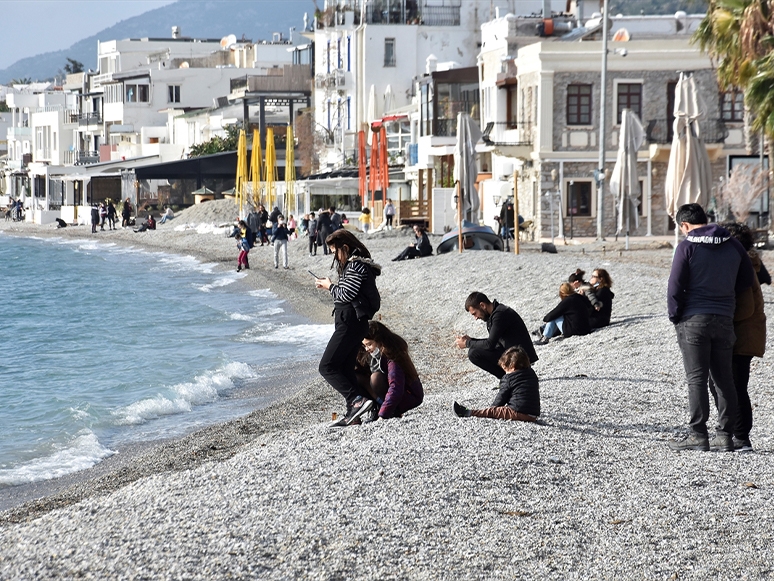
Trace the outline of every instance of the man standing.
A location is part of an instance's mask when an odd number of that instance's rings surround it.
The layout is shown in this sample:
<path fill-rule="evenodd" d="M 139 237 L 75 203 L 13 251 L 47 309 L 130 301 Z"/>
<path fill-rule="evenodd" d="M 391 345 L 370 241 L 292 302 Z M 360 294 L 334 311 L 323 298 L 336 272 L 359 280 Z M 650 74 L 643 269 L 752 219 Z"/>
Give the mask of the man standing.
<path fill-rule="evenodd" d="M 486 324 L 489 335 L 486 339 L 474 339 L 464 335 L 456 338 L 456 344 L 459 349 L 468 348 L 468 357 L 472 363 L 500 379 L 505 375 L 505 371 L 498 364 L 499 359 L 506 349 L 517 345 L 522 347 L 527 354 L 531 364 L 535 363 L 538 359 L 528 331 L 521 317 L 512 309 L 495 301 L 490 301 L 486 295 L 480 292 L 472 292 L 465 301 L 465 309 L 477 320 L 483 320 Z"/>
<path fill-rule="evenodd" d="M 334 206 L 330 206 L 329 210 L 331 226 L 331 232 L 334 232 L 342 227 L 342 219 L 341 215 L 337 213 Z"/>
<path fill-rule="evenodd" d="M 735 310 L 736 294 L 750 287 L 754 276 L 750 260 L 740 243 L 732 237 L 726 229 L 716 224 L 707 224 L 706 212 L 697 204 L 684 204 L 677 212 L 676 221 L 681 231 L 686 237 L 676 248 L 668 284 L 668 312 L 670 321 L 675 324 L 678 344 L 682 355 L 688 387 L 689 424 L 691 432 L 684 440 L 668 442 L 672 450 L 706 450 L 734 451 L 732 436 L 737 415 L 737 397 L 732 374 L 732 353 L 735 339 L 733 319 Z M 708 376 L 711 371 L 717 392 L 718 426 L 715 436 L 710 443 L 706 424 L 709 414 Z"/>

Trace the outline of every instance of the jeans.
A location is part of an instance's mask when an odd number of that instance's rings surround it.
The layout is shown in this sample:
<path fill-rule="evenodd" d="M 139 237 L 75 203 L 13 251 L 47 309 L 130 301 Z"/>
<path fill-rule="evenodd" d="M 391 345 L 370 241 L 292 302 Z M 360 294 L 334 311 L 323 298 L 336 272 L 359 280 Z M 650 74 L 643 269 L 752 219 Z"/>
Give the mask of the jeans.
<path fill-rule="evenodd" d="M 337 308 L 334 313 L 335 319 L 334 331 L 321 359 L 318 369 L 323 378 L 338 392 L 345 398 L 349 407 L 358 395 L 367 396 L 367 391 L 361 390 L 357 380 L 356 371 L 357 354 L 368 331 L 369 324 L 366 318 L 358 320 L 354 308 L 350 307 Z"/>
<path fill-rule="evenodd" d="M 473 364 L 495 376 L 499 380 L 505 375 L 505 371 L 499 366 L 498 362 L 504 350 L 500 348 L 492 350 L 483 348 L 470 347 L 468 351 L 468 358 Z"/>
<path fill-rule="evenodd" d="M 564 318 L 565 317 L 561 316 L 556 319 L 548 322 L 543 330 L 543 336 L 549 339 L 562 333 L 563 331 L 563 326 Z"/>
<path fill-rule="evenodd" d="M 274 245 L 274 265 L 276 269 L 279 264 L 279 258 L 280 252 L 282 252 L 283 262 L 283 267 L 288 269 L 288 259 L 287 240 L 275 240 Z"/>
<path fill-rule="evenodd" d="M 500 407 L 492 407 L 481 409 L 471 410 L 473 417 L 489 418 L 516 421 L 535 422 L 537 418 L 534 416 L 515 411 L 511 408 L 507 406 L 502 406 Z"/>
<path fill-rule="evenodd" d="M 738 412 L 737 419 L 734 430 L 734 435 L 739 439 L 744 440 L 748 439 L 753 423 L 752 404 L 749 396 L 748 389 L 752 356 L 733 354 L 732 359 L 732 370 L 734 385 L 736 390 L 738 406 Z M 717 390 L 711 374 L 710 373 L 709 388 L 717 407 L 718 401 Z"/>
<path fill-rule="evenodd" d="M 694 315 L 682 320 L 676 325 L 677 341 L 682 354 L 688 388 L 689 424 L 692 431 L 702 437 L 708 434 L 706 425 L 709 415 L 709 397 L 707 385 L 710 371 L 716 386 L 718 415 L 718 427 L 715 434 L 729 436 L 733 434 L 737 417 L 737 396 L 732 373 L 732 352 L 736 337 L 734 331 L 732 318 L 716 315 Z"/>

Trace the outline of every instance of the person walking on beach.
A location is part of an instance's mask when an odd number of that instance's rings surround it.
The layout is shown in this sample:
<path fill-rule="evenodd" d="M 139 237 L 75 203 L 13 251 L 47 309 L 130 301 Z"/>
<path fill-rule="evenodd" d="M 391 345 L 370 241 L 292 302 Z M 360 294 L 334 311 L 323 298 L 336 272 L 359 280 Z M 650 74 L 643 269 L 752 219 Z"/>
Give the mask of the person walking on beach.
<path fill-rule="evenodd" d="M 279 265 L 279 258 L 280 252 L 282 253 L 283 263 L 283 268 L 287 270 L 289 268 L 288 261 L 288 247 L 287 249 L 289 235 L 289 231 L 282 216 L 280 215 L 277 226 L 274 230 L 271 239 L 274 246 L 274 268 L 277 269 Z"/>
<path fill-rule="evenodd" d="M 331 206 L 329 209 L 330 220 L 331 224 L 330 229 L 331 227 L 331 232 L 334 232 L 342 227 L 343 223 L 343 216 L 337 213 L 334 206 Z"/>
<path fill-rule="evenodd" d="M 360 389 L 355 371 L 359 349 L 369 330 L 369 321 L 380 308 L 380 297 L 375 278 L 381 274 L 381 266 L 374 262 L 368 249 L 353 233 L 345 229 L 341 229 L 329 235 L 325 241 L 333 253 L 339 281 L 335 284 L 328 277 L 315 279 L 315 287 L 330 291 L 334 305 L 334 331 L 319 364 L 319 372 L 328 383 L 345 398 L 347 409 L 345 417 L 335 425 L 346 426 L 359 422 L 360 416 L 367 412 L 375 403 Z"/>
<path fill-rule="evenodd" d="M 317 242 L 318 236 L 318 222 L 314 212 L 310 212 L 307 224 L 308 248 L 309 252 L 309 256 L 316 256 L 318 244 Z"/>
<path fill-rule="evenodd" d="M 261 242 L 260 246 L 263 246 L 269 242 L 266 232 L 266 227 L 268 220 L 269 215 L 265 208 L 265 206 L 261 204 L 258 208 L 259 231 Z"/>
<path fill-rule="evenodd" d="M 384 217 L 386 228 L 391 231 L 393 227 L 393 221 L 396 211 L 391 199 L 387 199 L 386 204 L 384 207 Z"/>
<path fill-rule="evenodd" d="M 421 381 L 409 353 L 407 341 L 379 322 L 369 321 L 368 334 L 363 341 L 364 350 L 358 363 L 367 371 L 361 384 L 375 403 L 369 415 L 370 420 L 400 417 L 406 412 L 419 406 L 423 401 L 424 393 Z"/>
<path fill-rule="evenodd" d="M 108 200 L 107 205 L 107 217 L 109 225 L 109 230 L 116 230 L 115 226 L 117 214 L 117 212 L 112 200 Z"/>
<path fill-rule="evenodd" d="M 107 208 L 105 203 L 101 202 L 99 205 L 100 230 L 100 231 L 104 231 L 105 223 L 107 219 Z"/>
<path fill-rule="evenodd" d="M 97 226 L 99 223 L 100 218 L 98 206 L 92 204 L 91 209 L 91 217 L 92 233 L 97 233 Z"/>
<path fill-rule="evenodd" d="M 369 208 L 363 207 L 361 211 L 361 215 L 359 216 L 359 220 L 361 224 L 364 233 L 368 234 L 371 224 L 371 213 Z"/>
<path fill-rule="evenodd" d="M 325 242 L 327 238 L 332 232 L 330 213 L 326 211 L 322 210 L 318 213 L 317 222 L 317 230 L 318 234 L 317 239 L 317 245 L 323 247 L 323 255 L 329 255 L 329 250 L 328 246 Z"/>
<path fill-rule="evenodd" d="M 234 237 L 235 238 L 238 251 L 238 265 L 236 271 L 239 272 L 243 269 L 249 269 L 247 258 L 250 248 L 248 240 L 242 236 L 240 232 L 237 232 Z"/>
<path fill-rule="evenodd" d="M 123 203 L 122 214 L 122 228 L 129 227 L 131 218 L 132 208 L 131 202 L 128 197 Z"/>
<path fill-rule="evenodd" d="M 499 364 L 505 373 L 500 380 L 499 390 L 491 406 L 483 409 L 469 409 L 454 401 L 453 410 L 458 417 L 477 417 L 518 421 L 535 422 L 540 414 L 539 382 L 537 376 L 531 367 L 528 355 L 520 346 L 508 348 L 499 359 Z"/>
<path fill-rule="evenodd" d="M 531 364 L 535 363 L 538 358 L 526 327 L 523 321 L 516 311 L 496 301 L 490 301 L 484 293 L 478 292 L 472 292 L 465 301 L 465 308 L 476 320 L 484 320 L 489 334 L 487 338 L 479 339 L 472 338 L 467 335 L 458 336 L 455 341 L 457 347 L 461 349 L 468 348 L 468 359 L 475 365 L 500 379 L 506 374 L 499 364 L 499 359 L 508 347 L 521 346 L 526 353 Z"/>
<path fill-rule="evenodd" d="M 737 418 L 737 398 L 732 369 L 732 354 L 735 338 L 733 319 L 737 295 L 753 286 L 754 273 L 750 259 L 741 244 L 724 228 L 716 224 L 708 224 L 705 212 L 699 204 L 685 204 L 679 208 L 675 220 L 685 237 L 676 247 L 668 283 L 668 315 L 676 330 L 677 342 L 681 352 L 687 380 L 690 434 L 685 438 L 668 442 L 674 451 L 692 450 L 734 451 L 732 438 Z M 714 439 L 709 441 L 707 426 L 709 415 L 708 379 L 710 372 L 716 387 L 718 415 L 718 425 Z"/>

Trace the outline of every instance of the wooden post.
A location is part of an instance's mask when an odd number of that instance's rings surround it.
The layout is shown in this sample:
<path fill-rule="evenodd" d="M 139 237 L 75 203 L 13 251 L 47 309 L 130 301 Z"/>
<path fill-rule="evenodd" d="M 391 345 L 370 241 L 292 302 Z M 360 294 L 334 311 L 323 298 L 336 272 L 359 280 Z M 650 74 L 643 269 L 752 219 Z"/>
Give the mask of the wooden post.
<path fill-rule="evenodd" d="M 515 224 L 514 233 L 514 252 L 517 256 L 520 252 L 519 245 L 520 236 L 519 225 L 519 211 L 518 188 L 518 180 L 519 174 L 518 170 L 514 170 L 513 178 L 514 182 L 514 220 Z"/>
<path fill-rule="evenodd" d="M 458 236 L 458 243 L 459 253 L 463 253 L 463 242 L 462 213 L 463 215 L 462 208 L 463 201 L 461 195 L 461 185 L 458 179 L 455 185 L 456 191 L 457 214 Z"/>

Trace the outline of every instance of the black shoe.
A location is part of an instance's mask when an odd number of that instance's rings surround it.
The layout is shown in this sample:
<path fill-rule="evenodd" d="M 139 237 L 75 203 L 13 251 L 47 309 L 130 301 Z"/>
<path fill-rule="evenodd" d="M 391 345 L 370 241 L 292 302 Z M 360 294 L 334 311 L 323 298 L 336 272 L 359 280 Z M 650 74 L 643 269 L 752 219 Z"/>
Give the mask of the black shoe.
<path fill-rule="evenodd" d="M 692 450 L 705 451 L 709 451 L 710 449 L 708 437 L 697 434 L 692 434 L 681 440 L 674 440 L 667 442 L 671 450 L 678 451 Z"/>
<path fill-rule="evenodd" d="M 733 440 L 734 450 L 741 452 L 752 452 L 753 448 L 749 438 L 738 438 L 734 435 Z"/>
<path fill-rule="evenodd" d="M 541 335 L 540 338 L 533 342 L 534 345 L 545 345 L 549 343 L 549 339 L 544 336 Z"/>
<path fill-rule="evenodd" d="M 379 405 L 374 404 L 368 412 L 363 415 L 361 419 L 363 424 L 370 423 L 376 421 L 379 417 Z"/>
<path fill-rule="evenodd" d="M 238 267 L 236 270 L 236 272 L 240 272 L 241 271 L 241 267 Z"/>
<path fill-rule="evenodd" d="M 462 405 L 455 401 L 453 404 L 453 409 L 455 414 L 459 417 L 471 417 L 472 413 L 471 410 Z"/>
<path fill-rule="evenodd" d="M 354 401 L 347 413 L 345 425 L 349 426 L 360 422 L 360 417 L 371 409 L 374 403 L 372 400 L 359 396 Z"/>
<path fill-rule="evenodd" d="M 729 452 L 733 452 L 735 448 L 732 437 L 727 435 L 716 435 L 709 444 L 711 451 Z"/>

